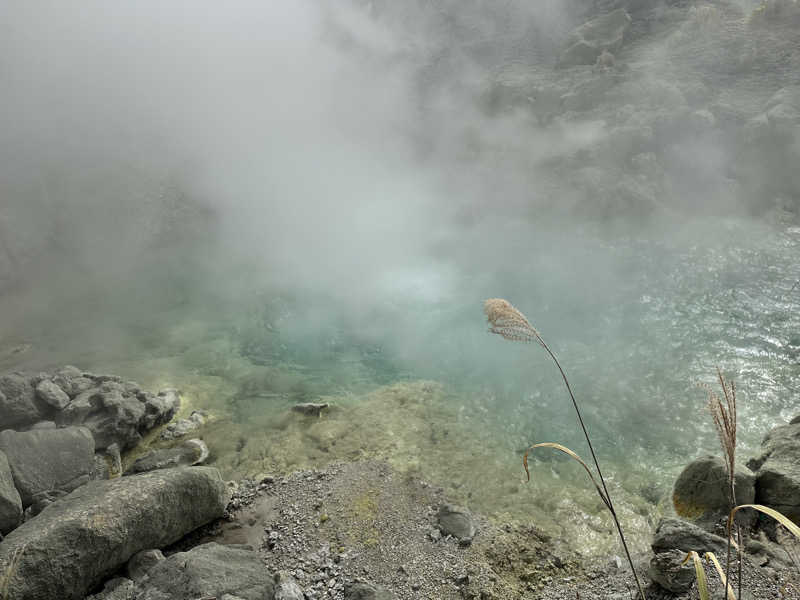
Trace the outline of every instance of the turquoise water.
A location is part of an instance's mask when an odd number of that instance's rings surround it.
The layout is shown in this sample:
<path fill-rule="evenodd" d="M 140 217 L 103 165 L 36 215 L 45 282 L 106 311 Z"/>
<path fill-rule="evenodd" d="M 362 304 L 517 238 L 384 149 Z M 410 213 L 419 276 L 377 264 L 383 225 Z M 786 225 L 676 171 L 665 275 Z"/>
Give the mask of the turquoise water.
<path fill-rule="evenodd" d="M 661 230 L 613 230 L 593 226 L 538 230 L 535 225 L 508 227 L 503 244 L 479 244 L 467 234 L 452 241 L 440 261 L 389 274 L 379 291 L 278 288 L 257 277 L 217 295 L 184 272 L 184 285 L 171 285 L 170 274 L 148 275 L 158 302 L 145 302 L 139 278 L 135 289 L 120 282 L 101 297 L 77 295 L 56 315 L 45 304 L 5 334 L 2 367 L 36 369 L 64 363 L 120 374 L 152 387 L 176 385 L 184 391 L 185 410 L 205 408 L 213 420 L 202 433 L 212 449 L 212 460 L 229 478 L 319 465 L 335 460 L 382 456 L 410 474 L 442 484 L 451 496 L 499 519 L 531 520 L 569 539 L 580 538 L 588 551 L 615 551 L 608 520 L 577 466 L 543 450 L 531 459 L 533 485 L 524 485 L 521 452 L 533 442 L 556 441 L 588 455 L 569 400 L 555 367 L 540 347 L 509 342 L 488 333 L 481 306 L 485 297 L 506 297 L 528 316 L 554 350 L 567 372 L 606 472 L 641 548 L 655 519 L 669 507 L 669 486 L 684 463 L 702 452 L 718 452 L 700 383 L 715 386 L 717 365 L 739 390 L 739 447 L 741 460 L 754 453 L 767 428 L 797 413 L 800 341 L 798 250 L 800 229 L 788 221 L 715 220 L 676 224 Z M 319 401 L 333 405 L 320 419 L 310 421 L 288 410 L 294 403 Z M 566 526 L 564 517 L 578 513 L 584 517 Z M 131 296 L 145 307 L 133 310 Z"/>

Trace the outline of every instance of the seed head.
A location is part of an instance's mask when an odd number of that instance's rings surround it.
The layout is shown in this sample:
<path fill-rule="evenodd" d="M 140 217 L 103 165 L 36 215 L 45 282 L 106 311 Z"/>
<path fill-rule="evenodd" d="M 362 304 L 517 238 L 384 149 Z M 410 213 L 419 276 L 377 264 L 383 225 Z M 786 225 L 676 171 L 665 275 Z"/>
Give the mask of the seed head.
<path fill-rule="evenodd" d="M 490 327 L 490 332 L 498 334 L 508 340 L 529 342 L 534 341 L 542 342 L 540 335 L 523 314 L 506 300 L 498 298 L 493 298 L 485 301 L 484 308 Z"/>

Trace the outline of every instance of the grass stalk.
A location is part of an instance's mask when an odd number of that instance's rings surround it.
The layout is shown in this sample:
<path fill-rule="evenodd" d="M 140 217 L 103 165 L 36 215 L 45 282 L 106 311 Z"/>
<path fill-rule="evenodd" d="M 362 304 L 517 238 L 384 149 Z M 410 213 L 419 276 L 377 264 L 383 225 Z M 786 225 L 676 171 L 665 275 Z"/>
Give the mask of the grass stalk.
<path fill-rule="evenodd" d="M 511 341 L 536 342 L 541 345 L 552 359 L 561 375 L 577 415 L 580 425 L 588 446 L 602 487 L 601 497 L 609 510 L 616 528 L 632 573 L 642 600 L 645 600 L 645 594 L 632 560 L 624 534 L 609 492 L 580 410 L 566 375 L 557 358 L 538 332 L 521 312 L 504 299 L 495 298 L 486 300 L 484 306 L 484 311 L 491 326 L 489 331 Z"/>

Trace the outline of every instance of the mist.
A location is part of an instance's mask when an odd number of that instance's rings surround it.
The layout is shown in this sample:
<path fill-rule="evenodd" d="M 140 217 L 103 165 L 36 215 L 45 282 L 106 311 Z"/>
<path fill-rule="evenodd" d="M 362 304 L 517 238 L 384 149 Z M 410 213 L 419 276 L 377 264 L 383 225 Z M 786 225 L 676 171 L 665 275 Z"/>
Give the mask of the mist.
<path fill-rule="evenodd" d="M 392 364 L 392 377 L 448 379 L 498 401 L 491 409 L 509 423 L 533 395 L 558 389 L 540 362 L 487 336 L 480 307 L 485 297 L 506 296 L 524 311 L 574 367 L 586 395 L 597 397 L 611 414 L 636 407 L 645 429 L 618 437 L 600 407 L 589 416 L 611 446 L 630 434 L 641 444 L 673 416 L 663 403 L 689 403 L 693 383 L 712 374 L 713 363 L 745 368 L 744 346 L 764 343 L 759 333 L 712 319 L 686 323 L 684 310 L 725 311 L 733 285 L 753 295 L 742 311 L 760 312 L 765 298 L 782 301 L 793 281 L 792 260 L 783 254 L 766 287 L 745 273 L 764 273 L 758 257 L 797 240 L 771 228 L 796 217 L 798 139 L 759 122 L 778 90 L 791 85 L 793 55 L 764 77 L 770 58 L 753 50 L 745 22 L 755 3 L 717 3 L 704 13 L 676 3 L 606 2 L 607 8 L 625 7 L 632 18 L 623 46 L 607 64 L 564 65 L 564 48 L 573 29 L 593 17 L 601 3 L 547 1 L 531 4 L 347 2 L 127 3 L 4 2 L 0 10 L 0 76 L 5 94 L 0 109 L 0 335 L 13 350 L 2 357 L 8 368 L 41 368 L 60 362 L 101 362 L 111 355 L 158 353 L 180 323 L 197 320 L 208 337 L 225 334 L 266 361 L 284 351 L 300 362 L 346 347 Z M 771 379 L 760 372 L 751 381 L 773 412 L 787 409 L 781 392 L 793 373 Z M 554 424 L 569 418 L 566 406 L 552 405 Z M 519 442 L 530 437 L 528 420 L 519 422 Z M 784 366 L 793 360 L 779 351 L 771 359 Z M 678 425 L 693 433 L 690 411 Z"/>

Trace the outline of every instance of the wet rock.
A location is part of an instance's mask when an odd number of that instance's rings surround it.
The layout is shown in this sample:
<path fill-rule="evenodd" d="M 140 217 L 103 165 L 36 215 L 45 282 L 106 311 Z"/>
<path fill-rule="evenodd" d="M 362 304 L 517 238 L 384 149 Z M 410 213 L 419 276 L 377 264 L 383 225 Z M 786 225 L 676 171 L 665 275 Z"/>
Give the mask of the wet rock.
<path fill-rule="evenodd" d="M 650 563 L 648 574 L 651 580 L 670 592 L 677 593 L 683 593 L 691 588 L 695 580 L 695 571 L 689 562 L 683 563 L 687 553 L 680 550 L 671 550 L 655 554 Z"/>
<path fill-rule="evenodd" d="M 706 531 L 694 524 L 680 519 L 672 518 L 662 518 L 656 529 L 651 546 L 654 553 L 666 552 L 677 549 L 684 553 L 684 557 L 689 551 L 693 550 L 701 554 L 710 550 L 718 555 L 727 551 L 727 543 L 725 539 Z"/>
<path fill-rule="evenodd" d="M 3 427 L 16 428 L 25 428 L 41 420 L 47 411 L 46 407 L 41 406 L 41 402 L 36 399 L 34 389 L 26 377 L 18 372 L 0 376 L 0 421 Z"/>
<path fill-rule="evenodd" d="M 13 478 L 6 456 L 1 450 L 0 452 L 0 534 L 6 534 L 15 528 L 21 522 L 22 516 L 22 502 L 19 494 L 14 485 Z"/>
<path fill-rule="evenodd" d="M 625 10 L 620 8 L 585 23 L 573 31 L 568 38 L 566 50 L 562 54 L 559 61 L 560 66 L 594 65 L 603 52 L 616 53 L 622 45 L 625 33 L 631 26 L 631 18 Z"/>
<path fill-rule="evenodd" d="M 729 486 L 726 465 L 720 457 L 708 455 L 696 459 L 686 466 L 676 480 L 673 493 L 673 504 L 677 514 L 682 517 L 693 521 L 708 530 L 721 519 L 727 518 L 730 508 Z M 755 495 L 755 476 L 749 469 L 738 467 L 735 474 L 735 492 L 737 504 L 753 503 Z"/>
<path fill-rule="evenodd" d="M 288 571 L 278 571 L 276 577 L 275 600 L 304 600 L 303 591 Z"/>
<path fill-rule="evenodd" d="M 94 462 L 94 441 L 88 429 L 81 427 L 70 427 L 61 429 L 41 429 L 24 432 L 18 432 L 11 430 L 0 431 L 0 449 L 6 454 L 14 479 L 15 486 L 19 492 L 24 507 L 31 505 L 36 495 L 45 492 L 57 490 L 69 492 L 88 481 Z"/>
<path fill-rule="evenodd" d="M 800 424 L 796 418 L 793 422 L 773 429 L 769 432 L 762 443 L 762 454 L 748 463 L 749 467 L 757 469 L 755 501 L 776 509 L 795 521 L 800 521 Z"/>
<path fill-rule="evenodd" d="M 145 579 L 149 570 L 161 561 L 166 560 L 160 549 L 150 549 L 141 551 L 133 555 L 126 565 L 126 573 L 131 580 L 137 581 L 141 581 Z"/>
<path fill-rule="evenodd" d="M 201 439 L 191 439 L 174 448 L 169 448 L 153 450 L 136 460 L 126 472 L 127 475 L 155 470 L 181 466 L 188 466 L 200 464 L 208 457 L 209 453 L 207 446 Z"/>
<path fill-rule="evenodd" d="M 189 532 L 223 515 L 228 499 L 226 488 L 216 469 L 204 467 L 189 467 L 159 471 L 107 481 L 92 481 L 49 506 L 33 520 L 24 523 L 9 534 L 0 545 L 0 573 L 15 564 L 7 581 L 9 597 L 19 600 L 80 599 L 141 550 L 165 546 L 176 541 Z"/>
<path fill-rule="evenodd" d="M 45 429 L 57 429 L 57 424 L 53 421 L 40 421 L 31 426 L 30 430 Z"/>
<path fill-rule="evenodd" d="M 63 409 L 70 401 L 70 397 L 57 385 L 48 379 L 44 379 L 38 383 L 35 389 L 37 397 L 47 404 L 58 410 Z"/>
<path fill-rule="evenodd" d="M 450 535 L 456 538 L 462 543 L 469 544 L 475 536 L 476 528 L 472 516 L 468 510 L 464 508 L 449 504 L 444 504 L 439 509 L 437 516 L 438 525 L 443 535 Z"/>
<path fill-rule="evenodd" d="M 263 564 L 259 555 L 248 547 L 231 545 L 225 546 L 213 542 L 198 546 L 187 552 L 179 552 L 156 564 L 149 570 L 147 579 L 136 584 L 135 597 L 151 600 L 193 600 L 204 597 L 221 597 L 227 594 L 246 600 L 273 600 L 275 596 L 275 581 Z"/>
<path fill-rule="evenodd" d="M 205 412 L 199 411 L 193 411 L 188 419 L 181 419 L 174 423 L 169 424 L 161 434 L 161 438 L 167 440 L 178 438 L 183 436 L 205 424 L 206 420 Z"/>
<path fill-rule="evenodd" d="M 359 582 L 348 586 L 345 590 L 345 600 L 395 600 L 395 596 L 387 589 L 370 583 L 363 582 Z"/>

